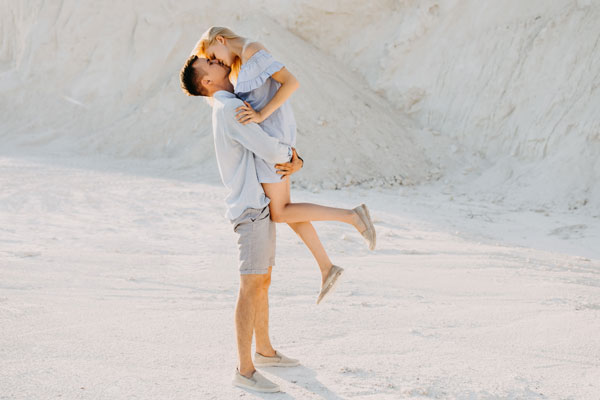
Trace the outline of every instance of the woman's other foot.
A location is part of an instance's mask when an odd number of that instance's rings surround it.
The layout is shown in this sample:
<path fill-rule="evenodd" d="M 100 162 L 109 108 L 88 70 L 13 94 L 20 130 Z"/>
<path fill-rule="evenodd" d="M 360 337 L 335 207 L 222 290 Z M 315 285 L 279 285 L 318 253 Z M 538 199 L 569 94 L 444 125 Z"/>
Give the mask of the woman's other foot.
<path fill-rule="evenodd" d="M 320 293 L 316 302 L 318 304 L 324 300 L 329 294 L 331 294 L 339 282 L 340 277 L 344 271 L 344 269 L 333 264 L 327 277 L 323 283 Z"/>
<path fill-rule="evenodd" d="M 362 224 L 356 224 L 355 226 L 364 238 L 366 241 L 370 250 L 374 250 L 376 245 L 376 233 L 375 228 L 372 222 L 369 211 L 365 204 L 361 204 L 360 206 L 354 208 L 353 210 L 357 216 L 361 223 Z"/>

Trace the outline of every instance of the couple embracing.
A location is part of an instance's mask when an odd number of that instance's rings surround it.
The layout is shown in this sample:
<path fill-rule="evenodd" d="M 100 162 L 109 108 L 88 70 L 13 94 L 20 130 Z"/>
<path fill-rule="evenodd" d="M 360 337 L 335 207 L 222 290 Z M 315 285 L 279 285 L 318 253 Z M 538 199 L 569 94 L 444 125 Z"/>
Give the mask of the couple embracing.
<path fill-rule="evenodd" d="M 269 336 L 268 290 L 270 285 L 272 268 L 275 263 L 275 223 L 287 223 L 305 243 L 317 261 L 322 279 L 317 304 L 329 296 L 343 272 L 342 268 L 333 264 L 323 246 L 311 221 L 339 221 L 353 225 L 364 238 L 372 251 L 375 247 L 376 235 L 367 207 L 363 204 L 353 209 L 334 208 L 308 203 L 292 203 L 290 199 L 290 175 L 302 168 L 303 161 L 295 150 L 296 125 L 289 98 L 299 85 L 295 77 L 259 43 L 237 35 L 228 28 L 212 27 L 203 34 L 180 72 L 181 87 L 187 95 L 212 97 L 212 121 L 215 151 L 221 178 L 229 192 L 225 200 L 227 209 L 226 217 L 231 221 L 238 240 L 240 285 L 235 314 L 235 321 L 239 362 L 233 381 L 233 385 L 263 392 L 278 392 L 279 387 L 258 372 L 255 368 L 269 366 L 292 367 L 298 365 L 300 361 L 287 357 L 273 348 Z M 253 361 L 251 351 L 253 334 L 256 346 Z"/>

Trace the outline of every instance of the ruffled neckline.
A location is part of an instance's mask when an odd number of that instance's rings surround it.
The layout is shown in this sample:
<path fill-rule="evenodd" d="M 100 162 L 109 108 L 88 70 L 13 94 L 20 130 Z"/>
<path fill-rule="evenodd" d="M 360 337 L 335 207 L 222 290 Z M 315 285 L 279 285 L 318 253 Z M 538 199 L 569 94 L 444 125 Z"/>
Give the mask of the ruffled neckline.
<path fill-rule="evenodd" d="M 234 89 L 236 93 L 244 93 L 249 92 L 263 85 L 270 76 L 283 68 L 283 64 L 275 60 L 272 55 L 265 50 L 261 49 L 254 54 L 241 66 L 237 81 Z"/>

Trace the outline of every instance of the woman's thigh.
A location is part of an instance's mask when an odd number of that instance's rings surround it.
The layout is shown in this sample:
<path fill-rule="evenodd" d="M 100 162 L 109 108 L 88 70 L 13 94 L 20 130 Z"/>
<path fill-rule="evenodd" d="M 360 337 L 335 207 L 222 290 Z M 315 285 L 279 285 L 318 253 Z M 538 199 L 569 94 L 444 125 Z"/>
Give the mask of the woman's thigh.
<path fill-rule="evenodd" d="M 272 213 L 280 210 L 288 204 L 290 203 L 290 181 L 289 177 L 281 182 L 275 183 L 262 183 L 263 189 L 267 197 L 269 197 L 271 201 L 270 204 L 270 209 Z"/>

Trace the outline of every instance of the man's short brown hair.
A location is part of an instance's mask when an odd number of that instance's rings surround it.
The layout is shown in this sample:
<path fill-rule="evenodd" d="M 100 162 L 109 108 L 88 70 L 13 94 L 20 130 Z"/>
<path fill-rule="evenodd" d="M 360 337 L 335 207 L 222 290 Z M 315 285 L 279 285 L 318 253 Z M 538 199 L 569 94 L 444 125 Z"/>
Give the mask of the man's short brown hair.
<path fill-rule="evenodd" d="M 207 96 L 208 94 L 206 90 L 202 85 L 201 81 L 204 76 L 203 72 L 193 66 L 193 65 L 198 59 L 198 55 L 191 55 L 186 61 L 183 67 L 180 72 L 180 77 L 181 87 L 184 92 L 189 96 Z"/>

